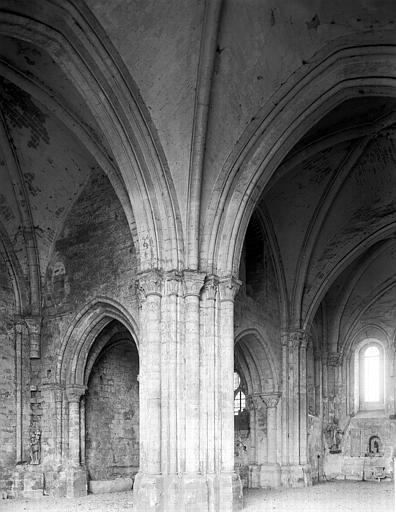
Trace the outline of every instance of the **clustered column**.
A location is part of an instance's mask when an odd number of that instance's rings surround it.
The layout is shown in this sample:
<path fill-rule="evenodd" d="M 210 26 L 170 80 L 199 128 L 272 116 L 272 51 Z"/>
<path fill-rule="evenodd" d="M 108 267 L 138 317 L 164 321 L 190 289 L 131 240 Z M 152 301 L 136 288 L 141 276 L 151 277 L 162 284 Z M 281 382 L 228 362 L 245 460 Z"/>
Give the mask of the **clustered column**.
<path fill-rule="evenodd" d="M 200 511 L 207 510 L 232 510 L 234 499 L 239 499 L 241 494 L 240 479 L 234 475 L 233 373 L 234 365 L 234 298 L 240 283 L 231 277 L 218 279 L 193 270 L 165 272 L 153 271 L 142 273 L 138 282 L 141 333 L 139 349 L 140 361 L 140 470 L 135 479 L 134 488 L 135 501 L 141 511 L 174 510 Z"/>
<path fill-rule="evenodd" d="M 279 401 L 280 396 L 277 394 L 273 394 L 269 395 L 263 395 L 263 401 L 267 408 L 267 445 L 268 463 L 273 465 L 277 464 L 277 405 Z"/>
<path fill-rule="evenodd" d="M 232 277 L 228 277 L 220 280 L 219 284 L 220 298 L 220 306 L 219 339 L 217 356 L 219 373 L 219 383 L 218 387 L 220 391 L 219 402 L 219 416 L 221 420 L 219 426 L 221 434 L 221 463 L 222 479 L 219 496 L 219 510 L 232 510 L 233 502 L 239 499 L 242 494 L 241 484 L 234 474 L 234 412 L 233 408 L 234 398 L 234 298 L 239 289 L 241 282 Z"/>
<path fill-rule="evenodd" d="M 282 443 L 283 452 L 282 459 L 282 484 L 288 486 L 302 486 L 310 483 L 310 470 L 307 457 L 307 372 L 306 364 L 307 340 L 306 331 L 296 330 L 285 334 L 283 338 L 282 349 L 283 379 L 283 388 L 284 396 L 282 414 L 284 423 L 282 428 L 287 435 L 287 440 L 284 436 Z"/>
<path fill-rule="evenodd" d="M 198 473 L 200 469 L 200 431 L 199 427 L 200 423 L 200 355 L 200 293 L 204 283 L 205 275 L 194 271 L 187 271 L 185 274 L 185 314 L 186 370 L 186 473 Z"/>
<path fill-rule="evenodd" d="M 140 437 L 140 472 L 136 475 L 134 487 L 136 503 L 140 504 L 141 510 L 154 510 L 160 501 L 161 489 L 161 353 L 161 313 L 162 277 L 159 272 L 153 270 L 140 275 L 137 285 L 137 289 L 139 300 L 139 315 L 141 332 L 139 347 L 139 394 L 140 406 L 139 413 L 140 423 L 139 427 Z"/>

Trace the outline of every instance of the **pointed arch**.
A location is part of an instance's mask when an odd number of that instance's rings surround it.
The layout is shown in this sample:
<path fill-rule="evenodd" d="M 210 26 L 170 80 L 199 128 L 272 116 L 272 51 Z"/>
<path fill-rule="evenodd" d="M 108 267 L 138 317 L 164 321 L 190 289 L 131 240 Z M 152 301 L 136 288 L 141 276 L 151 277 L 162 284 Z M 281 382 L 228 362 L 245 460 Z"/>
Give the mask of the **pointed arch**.
<path fill-rule="evenodd" d="M 173 184 L 162 149 L 146 108 L 131 77 L 108 38 L 89 10 L 82 2 L 37 0 L 29 2 L 14 2 L 10 0 L 1 0 L 0 5 L 1 18 L 0 33 L 7 36 L 24 40 L 43 48 L 67 75 L 95 118 L 110 146 L 121 174 L 136 220 L 141 270 L 154 267 L 160 267 L 172 269 L 180 268 L 183 254 L 183 241 L 180 216 Z"/>
<path fill-rule="evenodd" d="M 16 314 L 22 315 L 29 310 L 29 293 L 27 284 L 19 261 L 15 253 L 6 231 L 0 220 L 0 254 L 5 262 L 13 288 L 16 308 L 15 310 Z"/>
<path fill-rule="evenodd" d="M 349 264 L 360 256 L 370 248 L 379 242 L 393 236 L 396 230 L 396 221 L 393 221 L 378 230 L 357 244 L 337 263 L 325 279 L 321 283 L 316 293 L 310 303 L 302 320 L 302 324 L 304 329 L 311 323 L 317 309 L 330 287 L 335 280 Z"/>
<path fill-rule="evenodd" d="M 267 102 L 247 128 L 221 171 L 213 192 L 202 234 L 201 265 L 220 275 L 237 272 L 244 238 L 248 223 L 267 183 L 282 161 L 305 132 L 325 115 L 347 99 L 363 94 L 395 96 L 396 74 L 396 48 L 393 35 L 387 30 L 380 34 L 359 34 L 337 39 L 315 55 L 309 64 L 303 67 Z"/>
<path fill-rule="evenodd" d="M 64 385 L 84 385 L 85 371 L 90 351 L 98 335 L 102 332 L 104 328 L 114 320 L 118 320 L 125 328 L 129 332 L 139 349 L 138 338 L 138 327 L 137 323 L 130 313 L 121 305 L 115 301 L 104 297 L 96 298 L 96 299 L 84 307 L 75 317 L 62 340 L 60 351 L 57 361 L 56 376 L 57 383 Z"/>
<path fill-rule="evenodd" d="M 241 366 L 248 372 L 245 377 L 248 385 L 248 391 L 250 394 L 266 392 L 278 392 L 280 384 L 279 371 L 278 366 L 271 347 L 260 330 L 256 328 L 249 328 L 236 331 L 235 336 L 235 344 L 236 357 L 239 356 Z M 270 375 L 265 375 L 265 368 L 259 361 L 267 361 L 267 367 L 270 371 Z M 268 385 L 266 379 L 272 380 L 272 389 L 268 389 Z"/>

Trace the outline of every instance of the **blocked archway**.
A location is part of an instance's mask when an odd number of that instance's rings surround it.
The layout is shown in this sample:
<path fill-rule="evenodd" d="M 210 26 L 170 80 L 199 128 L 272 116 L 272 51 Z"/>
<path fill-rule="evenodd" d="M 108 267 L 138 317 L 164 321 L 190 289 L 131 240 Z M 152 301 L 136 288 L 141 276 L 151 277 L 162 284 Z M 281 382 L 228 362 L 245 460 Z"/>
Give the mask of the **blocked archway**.
<path fill-rule="evenodd" d="M 111 482 L 118 479 L 122 472 L 128 475 L 129 482 L 123 482 L 123 489 L 132 487 L 132 478 L 138 469 L 136 461 L 140 455 L 136 445 L 139 441 L 138 388 L 137 379 L 139 368 L 137 326 L 133 318 L 121 305 L 109 299 L 100 298 L 87 305 L 76 317 L 72 325 L 66 334 L 58 357 L 57 378 L 60 389 L 65 389 L 65 394 L 56 399 L 59 410 L 57 416 L 55 457 L 67 467 L 67 482 L 65 492 L 67 496 L 81 496 L 87 493 L 89 481 L 93 479 L 105 479 L 105 487 L 100 486 L 98 490 L 123 490 L 118 487 L 112 489 Z M 94 461 L 87 468 L 86 419 L 85 408 L 86 402 L 94 414 L 88 414 L 88 423 L 99 418 L 102 423 L 101 435 L 96 440 L 95 449 L 90 453 L 88 448 L 88 460 Z M 119 428 L 116 438 L 126 437 L 125 446 L 132 455 L 116 464 L 112 455 L 115 445 L 106 446 Z M 135 412 L 132 420 L 132 410 L 127 411 L 131 419 L 123 423 L 122 408 L 132 396 Z M 95 389 L 102 400 L 91 408 L 90 400 L 95 396 Z M 110 369 L 108 379 L 103 383 L 103 369 L 107 364 Z M 124 392 L 116 394 L 114 388 L 114 380 Z M 105 462 L 105 470 L 101 473 L 96 469 Z M 100 410 L 108 412 L 107 419 L 100 414 Z M 121 376 L 121 378 L 112 379 L 110 374 Z M 116 400 L 120 399 L 117 406 L 113 407 Z M 102 458 L 98 455 L 101 451 L 105 454 Z M 126 466 L 119 469 L 111 466 Z M 126 427 L 129 434 L 124 436 Z M 115 451 L 122 452 L 120 447 Z M 134 447 L 131 453 L 130 446 Z"/>
<path fill-rule="evenodd" d="M 131 335 L 120 322 L 114 320 L 107 325 L 96 338 L 89 355 L 85 372 L 86 390 L 84 399 L 85 419 L 82 429 L 85 442 L 82 446 L 90 489 L 94 492 L 99 491 L 97 481 L 106 481 L 103 491 L 119 487 L 122 478 L 125 488 L 130 488 L 133 479 L 139 468 L 139 386 L 138 382 L 139 362 L 137 347 Z"/>
<path fill-rule="evenodd" d="M 235 352 L 235 368 L 240 376 L 243 390 L 246 395 L 246 402 L 244 410 L 235 413 L 235 447 L 234 454 L 235 470 L 239 473 L 244 487 L 256 488 L 261 487 L 278 487 L 280 483 L 280 468 L 281 438 L 278 432 L 281 405 L 280 401 L 281 395 L 279 391 L 279 377 L 277 373 L 277 366 L 270 347 L 264 336 L 259 330 L 253 328 L 243 330 L 236 335 Z M 241 421 L 246 417 L 248 423 Z"/>

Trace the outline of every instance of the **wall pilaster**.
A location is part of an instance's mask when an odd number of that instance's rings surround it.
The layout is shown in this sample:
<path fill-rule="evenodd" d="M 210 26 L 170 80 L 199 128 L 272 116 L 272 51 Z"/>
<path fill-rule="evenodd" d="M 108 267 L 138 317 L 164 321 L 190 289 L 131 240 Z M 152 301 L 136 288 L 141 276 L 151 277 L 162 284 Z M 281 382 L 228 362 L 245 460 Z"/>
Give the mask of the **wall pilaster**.
<path fill-rule="evenodd" d="M 41 357 L 41 324 L 42 320 L 41 316 L 32 316 L 28 317 L 25 317 L 25 321 L 28 329 L 30 345 L 30 359 L 37 359 Z"/>
<path fill-rule="evenodd" d="M 205 274 L 193 271 L 187 271 L 184 273 L 185 285 L 184 297 L 185 299 L 185 355 L 186 365 L 185 369 L 186 381 L 186 406 L 185 410 L 186 424 L 186 473 L 198 473 L 200 469 L 200 384 L 201 380 L 200 333 L 200 295 L 204 282 Z"/>
<path fill-rule="evenodd" d="M 68 451 L 66 477 L 66 493 L 67 497 L 79 497 L 87 494 L 87 477 L 85 468 L 81 464 L 81 417 L 80 406 L 81 398 L 85 392 L 85 387 L 80 385 L 70 385 L 66 387 L 66 394 L 68 402 Z"/>

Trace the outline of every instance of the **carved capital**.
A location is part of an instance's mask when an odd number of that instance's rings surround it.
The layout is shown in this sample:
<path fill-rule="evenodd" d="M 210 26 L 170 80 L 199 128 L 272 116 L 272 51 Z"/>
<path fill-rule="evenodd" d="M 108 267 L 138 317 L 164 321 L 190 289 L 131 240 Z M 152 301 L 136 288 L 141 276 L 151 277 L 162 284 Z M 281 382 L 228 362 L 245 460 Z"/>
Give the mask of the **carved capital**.
<path fill-rule="evenodd" d="M 185 292 L 185 297 L 190 296 L 195 296 L 199 297 L 202 288 L 203 288 L 206 275 L 207 274 L 196 271 L 192 271 L 188 270 L 184 272 Z"/>
<path fill-rule="evenodd" d="M 212 275 L 211 276 L 207 276 L 204 282 L 204 289 L 205 295 L 208 300 L 214 300 L 216 297 L 216 295 L 218 287 L 218 279 L 216 276 Z"/>
<path fill-rule="evenodd" d="M 136 282 L 136 290 L 138 297 L 140 305 L 146 300 L 149 295 L 154 295 L 161 296 L 162 292 L 162 283 L 163 281 L 161 273 L 157 270 L 151 270 L 140 274 Z"/>
<path fill-rule="evenodd" d="M 247 395 L 249 396 L 246 396 L 246 406 L 247 410 L 251 411 L 255 409 L 256 409 L 255 398 L 255 397 L 251 395 Z"/>
<path fill-rule="evenodd" d="M 43 383 L 41 387 L 41 389 L 43 393 L 47 392 L 52 393 L 54 398 L 56 402 L 61 402 L 62 400 L 64 390 L 62 386 L 59 384 L 51 382 L 47 382 L 49 383 Z"/>
<path fill-rule="evenodd" d="M 14 332 L 17 334 L 22 334 L 27 326 L 25 321 L 23 317 L 16 315 L 14 318 Z"/>
<path fill-rule="evenodd" d="M 85 386 L 81 385 L 69 385 L 71 386 L 66 386 L 66 395 L 69 402 L 79 402 L 81 397 L 85 394 L 86 389 Z"/>
<path fill-rule="evenodd" d="M 180 295 L 182 292 L 182 276 L 180 272 L 176 271 L 170 271 L 165 274 L 164 279 L 164 293 L 167 295 Z"/>
<path fill-rule="evenodd" d="M 309 343 L 309 339 L 307 335 L 304 335 L 301 340 L 300 345 L 300 349 L 305 350 L 306 350 Z"/>
<path fill-rule="evenodd" d="M 263 403 L 259 395 L 248 395 L 246 398 L 246 408 L 251 411 L 256 410 L 257 410 L 261 407 Z"/>
<path fill-rule="evenodd" d="M 62 402 L 63 395 L 63 391 L 60 387 L 54 389 L 54 393 L 55 401 L 58 402 Z"/>
<path fill-rule="evenodd" d="M 271 394 L 264 394 L 260 395 L 261 399 L 268 409 L 269 408 L 274 408 L 276 407 L 278 403 L 280 398 L 280 394 L 278 393 L 275 393 Z"/>
<path fill-rule="evenodd" d="M 341 365 L 342 363 L 342 353 L 328 353 L 327 358 L 327 362 L 328 366 L 336 367 Z"/>
<path fill-rule="evenodd" d="M 288 347 L 289 341 L 289 333 L 286 331 L 282 331 L 281 336 L 281 344 L 283 349 L 285 349 Z"/>
<path fill-rule="evenodd" d="M 289 349 L 295 350 L 301 347 L 302 348 L 306 348 L 307 344 L 307 339 L 305 331 L 301 330 L 296 330 L 288 333 L 288 343 Z"/>
<path fill-rule="evenodd" d="M 230 276 L 225 278 L 220 279 L 219 283 L 220 299 L 223 302 L 228 301 L 233 302 L 235 297 L 238 292 L 241 285 L 241 281 L 240 281 L 233 276 Z"/>

